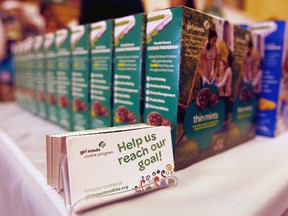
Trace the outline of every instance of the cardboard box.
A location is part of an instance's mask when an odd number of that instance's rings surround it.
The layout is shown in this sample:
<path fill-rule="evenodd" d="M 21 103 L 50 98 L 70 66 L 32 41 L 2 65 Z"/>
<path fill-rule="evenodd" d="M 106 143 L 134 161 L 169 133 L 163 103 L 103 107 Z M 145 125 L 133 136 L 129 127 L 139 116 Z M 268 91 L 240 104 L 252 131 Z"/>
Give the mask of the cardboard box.
<path fill-rule="evenodd" d="M 227 146 L 231 146 L 239 144 L 251 139 L 255 136 L 257 105 L 258 96 L 261 90 L 262 78 L 262 72 L 260 66 L 261 58 L 259 50 L 262 48 L 257 45 L 258 36 L 253 34 L 249 31 L 237 25 L 232 25 L 234 41 L 233 58 L 233 66 L 232 64 L 233 76 L 232 88 L 233 96 L 232 111 L 231 115 L 232 119 L 231 125 L 229 121 L 228 124 Z"/>
<path fill-rule="evenodd" d="M 273 137 L 288 129 L 288 78 L 288 66 L 287 27 L 287 21 L 280 21 L 267 21 L 253 24 L 249 27 L 253 32 L 261 35 L 264 39 L 264 57 L 262 67 L 263 72 L 262 85 L 262 90 L 259 96 L 257 119 L 257 134 L 266 136 Z"/>
<path fill-rule="evenodd" d="M 30 88 L 31 90 L 30 83 L 30 66 L 31 68 L 30 62 L 31 40 L 29 39 L 27 39 L 23 41 L 23 48 L 22 63 L 21 61 L 22 66 L 22 70 L 23 80 L 22 79 L 23 85 L 22 84 L 23 90 L 23 107 L 28 110 L 31 111 L 32 109 L 31 103 L 32 101 L 30 95 Z"/>
<path fill-rule="evenodd" d="M 58 103 L 58 107 L 59 125 L 69 130 L 73 130 L 72 119 L 72 111 L 71 78 L 72 61 L 70 41 L 70 29 L 63 29 L 56 32 L 56 40 L 57 62 L 57 87 Z"/>
<path fill-rule="evenodd" d="M 13 57 L 14 61 L 13 62 L 14 75 L 15 93 L 15 97 L 16 101 L 20 106 L 21 104 L 21 92 L 20 88 L 21 82 L 20 76 L 21 66 L 20 61 L 21 63 L 21 46 L 20 42 L 18 42 L 12 46 Z"/>
<path fill-rule="evenodd" d="M 37 114 L 43 118 L 48 118 L 48 114 L 46 98 L 46 61 L 45 57 L 44 40 L 44 36 L 40 35 L 39 35 L 35 37 L 34 42 L 34 48 L 35 64 L 36 90 L 36 94 Z"/>
<path fill-rule="evenodd" d="M 32 112 L 32 113 L 36 113 L 36 109 L 35 92 L 35 84 L 34 67 L 34 55 L 33 48 L 34 42 L 33 38 L 28 38 L 26 41 L 26 76 L 27 94 L 27 106 L 28 110 Z"/>
<path fill-rule="evenodd" d="M 112 92 L 112 79 L 113 47 L 113 20 L 107 20 L 90 24 L 91 65 L 90 86 L 90 92 L 91 104 L 90 108 L 91 112 L 90 114 L 91 118 L 91 128 L 107 127 L 111 126 L 111 116 L 112 102 L 111 98 Z"/>
<path fill-rule="evenodd" d="M 89 113 L 90 103 L 89 87 L 90 79 L 90 65 L 89 60 L 90 56 L 89 47 L 89 25 L 79 25 L 71 28 L 71 46 L 73 66 L 72 67 L 72 89 L 73 111 L 73 130 L 82 130 L 90 128 L 90 111 Z"/>
<path fill-rule="evenodd" d="M 20 84 L 21 100 L 21 105 L 26 109 L 28 109 L 27 89 L 27 81 L 26 83 L 27 77 L 27 56 L 26 58 L 27 50 L 27 45 L 26 47 L 27 41 L 25 40 L 21 42 L 20 55 L 20 77 L 21 77 L 20 81 L 21 85 Z"/>
<path fill-rule="evenodd" d="M 114 80 L 113 87 L 114 85 L 113 100 L 113 126 L 138 123 L 142 122 L 143 106 L 143 90 L 142 92 L 143 83 L 145 55 L 145 43 L 146 39 L 145 35 L 146 29 L 146 17 L 143 13 L 119 18 L 114 20 L 115 25 L 114 30 Z"/>
<path fill-rule="evenodd" d="M 19 62 L 18 72 L 19 84 L 18 86 L 19 100 L 20 98 L 19 102 L 22 107 L 25 107 L 25 87 L 24 83 L 25 79 L 25 54 L 24 50 L 25 46 L 23 45 L 25 45 L 24 41 L 21 41 L 19 45 L 19 59 L 18 64 Z"/>
<path fill-rule="evenodd" d="M 243 104 L 234 104 L 239 98 L 239 89 L 241 89 L 242 77 L 241 67 L 243 63 L 249 38 L 241 38 L 243 44 L 241 52 L 237 50 L 239 46 L 233 40 L 239 40 L 239 36 L 234 37 L 234 28 L 225 20 L 218 18 L 184 7 L 177 7 L 150 13 L 147 16 L 147 23 L 146 38 L 147 36 L 145 98 L 144 121 L 149 124 L 158 126 L 163 125 L 171 127 L 176 169 L 182 169 L 198 161 L 226 150 L 240 143 L 231 143 L 228 138 L 236 131 L 238 137 L 243 136 L 239 132 L 239 124 L 245 131 L 251 131 L 251 139 L 255 133 L 252 128 L 247 130 L 255 116 L 255 99 L 253 95 Z M 239 120 L 238 106 L 243 106 L 243 114 Z M 238 64 L 233 63 L 233 59 L 238 59 Z M 245 30 L 244 37 L 250 32 Z M 237 116 L 232 124 L 233 115 Z"/>
<path fill-rule="evenodd" d="M 46 71 L 45 76 L 46 74 L 46 99 L 48 115 L 48 120 L 52 121 L 54 123 L 58 123 L 58 116 L 57 97 L 58 99 L 57 92 L 57 56 L 55 42 L 55 34 L 53 33 L 48 33 L 44 35 L 44 45 L 46 61 Z"/>

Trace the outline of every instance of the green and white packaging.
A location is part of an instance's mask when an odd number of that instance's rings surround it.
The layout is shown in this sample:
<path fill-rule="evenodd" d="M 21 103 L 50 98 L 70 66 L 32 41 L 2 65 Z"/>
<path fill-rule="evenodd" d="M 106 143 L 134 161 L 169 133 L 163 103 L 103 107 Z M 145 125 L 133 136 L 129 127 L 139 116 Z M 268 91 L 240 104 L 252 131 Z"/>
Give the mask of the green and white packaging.
<path fill-rule="evenodd" d="M 44 41 L 44 37 L 45 36 L 39 35 L 35 37 L 34 42 L 34 46 L 35 66 L 34 64 L 36 76 L 35 74 L 36 80 L 36 94 L 37 114 L 40 116 L 44 118 L 48 118 L 48 113 L 46 99 L 46 63 L 45 56 Z"/>
<path fill-rule="evenodd" d="M 55 34 L 53 33 L 48 33 L 44 35 L 44 46 L 46 58 L 46 93 L 47 91 L 46 98 L 48 114 L 48 120 L 49 120 L 55 123 L 58 123 L 57 106 L 57 59 L 55 41 Z"/>
<path fill-rule="evenodd" d="M 38 110 L 37 95 L 37 76 L 36 59 L 36 53 L 34 49 L 35 45 L 35 36 L 32 40 L 31 54 L 31 58 L 30 62 L 31 66 L 31 70 L 32 70 L 30 74 L 31 76 L 32 81 L 31 82 L 32 86 L 32 90 L 31 95 L 33 102 L 33 107 L 32 111 L 34 114 L 38 114 Z"/>
<path fill-rule="evenodd" d="M 22 41 L 21 46 L 21 55 L 20 68 L 21 80 L 20 78 L 21 86 L 21 96 L 22 106 L 25 108 L 27 108 L 27 104 L 26 89 L 26 54 L 25 49 L 26 45 L 26 41 Z"/>
<path fill-rule="evenodd" d="M 31 66 L 30 61 L 31 55 L 30 57 L 31 47 L 31 41 L 30 39 L 26 39 L 24 42 L 23 53 L 23 63 L 22 61 L 23 69 L 23 84 L 24 90 L 23 88 L 24 98 L 24 108 L 25 108 L 30 111 L 32 111 L 32 105 L 31 107 L 32 101 L 32 100 L 30 96 L 31 89 L 30 80 L 30 76 Z"/>
<path fill-rule="evenodd" d="M 113 100 L 113 126 L 138 123 L 142 122 L 143 100 L 141 102 L 142 90 L 142 80 L 144 73 L 144 69 L 143 65 L 144 59 L 146 23 L 146 16 L 143 14 L 138 14 L 115 19 L 114 36 L 114 80 L 113 87 L 114 85 Z"/>
<path fill-rule="evenodd" d="M 23 40 L 25 41 L 22 41 L 21 54 L 21 80 L 22 86 L 21 84 L 22 100 L 22 106 L 26 109 L 28 109 L 27 89 L 27 40 Z"/>
<path fill-rule="evenodd" d="M 17 42 L 13 47 L 13 55 L 14 59 L 13 63 L 15 74 L 14 78 L 14 82 L 16 87 L 16 95 L 15 93 L 17 103 L 22 106 L 23 102 L 22 101 L 22 91 L 21 87 L 22 83 L 21 78 L 21 71 L 22 63 L 21 65 L 22 57 L 22 52 L 21 47 L 22 49 L 22 44 L 21 42 Z"/>
<path fill-rule="evenodd" d="M 264 54 L 260 70 L 263 70 L 262 80 L 263 80 L 261 92 L 258 93 L 258 102 L 257 123 L 256 132 L 258 135 L 262 135 L 272 137 L 276 136 L 288 129 L 288 51 L 288 24 L 287 20 L 273 20 L 254 23 L 248 25 L 244 25 L 245 28 L 251 29 L 253 33 L 261 35 L 258 39 L 258 43 L 254 41 L 252 47 L 256 48 L 261 47 Z M 251 57 L 259 60 L 259 51 Z M 252 84 L 256 81 L 254 78 Z M 261 45 L 262 41 L 264 45 Z"/>
<path fill-rule="evenodd" d="M 15 91 L 15 99 L 18 104 L 19 104 L 19 95 L 18 91 L 19 81 L 19 43 L 15 43 L 12 47 L 13 61 L 14 78 L 13 83 L 14 81 Z"/>
<path fill-rule="evenodd" d="M 233 107 L 236 93 L 234 93 L 235 75 L 239 76 L 239 69 L 234 74 L 233 63 L 231 59 L 235 58 L 234 47 L 234 33 L 228 21 L 184 7 L 177 7 L 147 14 L 146 47 L 145 96 L 144 120 L 147 124 L 158 126 L 170 126 L 174 151 L 176 169 L 182 169 L 198 161 L 226 150 L 235 145 L 228 142 L 227 137 L 232 126 L 231 120 Z M 256 106 L 252 105 L 252 120 Z M 245 127 L 250 125 L 245 123 Z"/>
<path fill-rule="evenodd" d="M 79 25 L 71 28 L 71 37 L 70 44 L 71 42 L 72 60 L 73 61 L 72 68 L 72 90 L 73 112 L 73 130 L 82 130 L 90 128 L 90 115 L 89 108 L 90 104 L 89 87 L 90 72 L 89 61 L 89 25 Z"/>
<path fill-rule="evenodd" d="M 112 103 L 111 99 L 112 91 L 112 67 L 113 49 L 112 51 L 113 43 L 113 20 L 107 20 L 90 24 L 90 31 L 91 63 L 90 86 L 90 92 L 91 104 L 90 108 L 91 112 L 90 114 L 91 118 L 91 128 L 96 128 L 107 127 L 111 126 L 111 115 Z"/>
<path fill-rule="evenodd" d="M 253 45 L 253 36 L 249 30 L 244 29 L 237 25 L 231 25 L 231 29 L 233 32 L 233 45 L 234 43 L 233 53 L 234 59 L 232 67 L 233 71 L 233 84 L 232 82 L 233 90 L 232 88 L 233 96 L 233 106 L 231 110 L 231 127 L 228 128 L 227 135 L 227 146 L 233 146 L 242 143 L 251 139 L 255 137 L 256 133 L 256 122 L 257 100 L 256 93 L 258 96 L 261 91 L 261 86 L 259 90 L 256 90 L 254 82 L 259 73 L 262 73 L 261 69 L 259 70 L 260 64 L 261 59 L 256 59 L 256 45 L 258 44 Z M 257 85 L 261 84 L 262 80 L 260 78 Z M 258 66 L 256 65 L 258 60 Z"/>
<path fill-rule="evenodd" d="M 21 42 L 17 42 L 13 47 L 13 55 L 14 59 L 13 63 L 14 71 L 15 71 L 14 82 L 16 87 L 15 91 L 15 95 L 17 103 L 22 106 L 22 100 L 21 83 L 21 55 L 22 57 L 21 48 Z"/>
<path fill-rule="evenodd" d="M 28 38 L 26 41 L 26 73 L 27 97 L 27 109 L 33 113 L 36 113 L 35 94 L 35 85 L 34 66 L 34 59 L 33 46 L 34 42 L 33 38 Z"/>
<path fill-rule="evenodd" d="M 73 130 L 72 123 L 72 106 L 71 83 L 71 74 L 72 64 L 71 57 L 70 34 L 70 29 L 61 29 L 56 32 L 56 40 L 57 62 L 57 87 L 58 103 L 58 107 L 59 125 L 69 130 Z"/>

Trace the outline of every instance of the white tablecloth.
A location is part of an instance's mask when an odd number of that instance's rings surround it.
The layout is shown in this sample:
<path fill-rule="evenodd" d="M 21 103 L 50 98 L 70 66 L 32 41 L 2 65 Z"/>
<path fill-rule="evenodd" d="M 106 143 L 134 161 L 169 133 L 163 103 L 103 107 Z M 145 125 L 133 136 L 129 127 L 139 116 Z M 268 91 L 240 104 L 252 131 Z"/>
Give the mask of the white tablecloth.
<path fill-rule="evenodd" d="M 220 154 L 200 162 L 183 170 L 176 172 L 179 181 L 178 186 L 150 193 L 143 196 L 114 203 L 82 213 L 83 216 L 98 215 L 126 215 L 165 215 L 230 216 L 276 216 L 287 215 L 288 201 L 288 133 L 285 133 L 274 139 L 260 137 Z M 64 130 L 24 110 L 14 103 L 0 104 L 0 168 L 1 172 L 0 189 L 0 215 L 7 216 L 12 215 L 18 216 L 49 215 L 53 216 L 66 215 L 63 198 L 50 187 L 46 185 L 45 135 Z"/>

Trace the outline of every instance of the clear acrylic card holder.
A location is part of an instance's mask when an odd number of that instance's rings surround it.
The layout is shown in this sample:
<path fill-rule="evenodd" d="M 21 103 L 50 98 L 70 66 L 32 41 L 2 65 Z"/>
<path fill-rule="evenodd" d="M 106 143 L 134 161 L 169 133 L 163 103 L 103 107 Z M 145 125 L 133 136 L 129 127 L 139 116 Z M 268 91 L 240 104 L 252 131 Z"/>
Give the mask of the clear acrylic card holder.
<path fill-rule="evenodd" d="M 106 195 L 84 198 L 78 201 L 73 205 L 71 205 L 70 194 L 68 167 L 67 156 L 63 156 L 61 162 L 61 175 L 60 179 L 62 183 L 64 191 L 64 195 L 65 205 L 68 215 L 72 215 L 89 209 L 94 208 L 116 202 L 122 200 L 134 197 L 143 195 L 154 191 L 170 187 L 177 186 L 178 180 L 176 176 L 170 176 L 164 177 L 152 183 L 146 185 L 121 192 Z"/>

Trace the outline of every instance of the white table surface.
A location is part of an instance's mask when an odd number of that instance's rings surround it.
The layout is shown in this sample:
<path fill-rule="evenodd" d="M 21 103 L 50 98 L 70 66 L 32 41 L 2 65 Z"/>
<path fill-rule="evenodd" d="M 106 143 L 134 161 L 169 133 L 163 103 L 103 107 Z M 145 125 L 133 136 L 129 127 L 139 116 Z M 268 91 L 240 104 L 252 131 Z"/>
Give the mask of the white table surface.
<path fill-rule="evenodd" d="M 84 216 L 97 215 L 114 215 L 145 215 L 218 216 L 275 216 L 288 215 L 286 211 L 288 207 L 288 132 L 273 139 L 269 138 L 259 137 L 225 152 L 200 162 L 176 173 L 178 180 L 178 186 L 157 191 L 149 194 L 100 207 L 80 214 Z M 49 215 L 53 216 L 66 215 L 63 198 L 54 190 L 46 184 L 46 159 L 45 134 L 65 131 L 59 127 L 28 112 L 14 103 L 1 103 L 0 108 L 0 168 L 1 172 L 0 189 L 0 216 L 18 216 Z"/>

